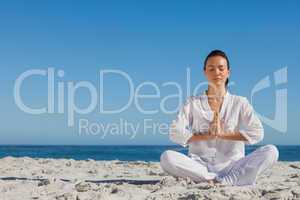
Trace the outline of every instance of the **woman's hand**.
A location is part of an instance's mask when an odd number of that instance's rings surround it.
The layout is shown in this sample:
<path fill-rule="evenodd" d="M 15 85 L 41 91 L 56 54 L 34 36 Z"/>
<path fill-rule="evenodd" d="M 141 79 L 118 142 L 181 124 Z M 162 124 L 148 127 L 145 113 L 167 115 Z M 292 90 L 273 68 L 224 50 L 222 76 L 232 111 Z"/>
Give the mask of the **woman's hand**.
<path fill-rule="evenodd" d="M 210 124 L 209 131 L 209 135 L 216 136 L 214 137 L 219 137 L 223 136 L 225 132 L 224 131 L 224 124 L 225 123 L 221 122 L 220 117 L 218 112 L 214 112 L 214 118 L 212 122 Z"/>
<path fill-rule="evenodd" d="M 210 124 L 208 134 L 209 132 L 209 136 L 210 135 L 216 136 L 218 131 L 219 131 L 218 124 L 219 126 L 219 114 L 218 112 L 214 112 L 214 116 L 213 120 Z"/>
<path fill-rule="evenodd" d="M 211 140 L 216 138 L 216 136 L 207 134 L 202 134 L 204 135 L 194 135 L 186 142 L 188 143 L 195 142 L 193 141 L 198 141 Z"/>

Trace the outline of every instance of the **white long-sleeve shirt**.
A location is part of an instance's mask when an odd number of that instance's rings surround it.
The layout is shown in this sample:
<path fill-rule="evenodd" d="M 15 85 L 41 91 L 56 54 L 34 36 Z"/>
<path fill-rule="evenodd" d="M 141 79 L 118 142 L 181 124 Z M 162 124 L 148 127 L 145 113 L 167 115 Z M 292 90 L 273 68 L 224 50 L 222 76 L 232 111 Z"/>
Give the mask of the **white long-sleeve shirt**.
<path fill-rule="evenodd" d="M 204 140 L 192 142 L 188 145 L 187 142 L 194 133 L 201 133 L 205 134 L 208 133 L 209 125 L 212 121 L 214 117 L 214 113 L 211 109 L 208 102 L 208 96 L 204 93 L 198 96 L 189 97 L 185 104 L 183 105 L 178 114 L 176 120 L 173 121 L 173 125 L 175 125 L 175 129 L 170 129 L 170 138 L 172 141 L 185 147 L 189 146 L 189 155 L 199 157 L 210 165 L 217 171 L 225 167 L 233 161 L 235 161 L 245 156 L 245 144 L 253 144 L 257 143 L 263 139 L 264 133 L 263 127 L 253 108 L 246 98 L 231 94 L 227 91 L 224 97 L 220 112 L 220 118 L 224 125 L 224 132 L 240 132 L 248 141 L 240 141 L 226 140 L 218 138 L 210 140 Z"/>

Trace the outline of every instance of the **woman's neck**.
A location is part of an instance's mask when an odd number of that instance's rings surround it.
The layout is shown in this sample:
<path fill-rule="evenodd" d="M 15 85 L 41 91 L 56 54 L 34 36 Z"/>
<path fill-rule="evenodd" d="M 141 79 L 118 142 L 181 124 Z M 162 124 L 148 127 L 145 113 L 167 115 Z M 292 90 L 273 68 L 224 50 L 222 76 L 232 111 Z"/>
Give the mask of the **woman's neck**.
<path fill-rule="evenodd" d="M 207 96 L 211 98 L 218 98 L 216 99 L 223 98 L 225 96 L 226 92 L 226 88 L 224 87 L 212 87 L 208 86 L 207 92 Z"/>

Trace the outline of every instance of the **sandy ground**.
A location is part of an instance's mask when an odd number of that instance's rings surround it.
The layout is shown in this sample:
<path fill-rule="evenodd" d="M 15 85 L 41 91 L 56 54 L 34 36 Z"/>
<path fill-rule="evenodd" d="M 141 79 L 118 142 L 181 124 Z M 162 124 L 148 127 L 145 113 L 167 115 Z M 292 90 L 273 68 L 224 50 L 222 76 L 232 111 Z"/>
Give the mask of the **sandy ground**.
<path fill-rule="evenodd" d="M 26 157 L 21 158 L 5 157 L 0 160 L 0 200 L 7 200 L 46 199 L 69 200 L 106 199 L 116 199 L 120 200 L 125 199 L 145 199 L 149 200 L 160 199 L 232 199 L 242 200 L 251 199 L 300 199 L 300 162 L 279 162 L 271 169 L 264 172 L 257 180 L 256 185 L 239 187 L 235 186 L 216 185 L 212 186 L 206 183 L 197 184 L 187 179 L 177 179 L 170 176 L 163 172 L 158 162 L 154 162 L 134 161 L 130 162 L 124 161 L 103 161 L 85 160 L 77 161 L 70 159 L 34 159 Z M 108 181 L 103 184 L 103 180 Z"/>

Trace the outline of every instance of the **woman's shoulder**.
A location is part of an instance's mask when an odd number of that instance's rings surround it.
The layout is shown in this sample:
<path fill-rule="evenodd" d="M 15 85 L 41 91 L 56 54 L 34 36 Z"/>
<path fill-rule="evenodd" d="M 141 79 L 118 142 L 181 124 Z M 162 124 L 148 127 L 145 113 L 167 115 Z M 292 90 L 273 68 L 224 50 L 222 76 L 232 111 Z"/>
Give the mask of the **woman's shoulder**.
<path fill-rule="evenodd" d="M 184 102 L 184 105 L 192 104 L 193 103 L 200 100 L 198 96 L 190 96 L 186 98 Z"/>
<path fill-rule="evenodd" d="M 199 102 L 205 100 L 205 96 L 203 95 L 194 95 L 196 96 L 191 96 L 187 97 L 185 103 L 190 103 Z"/>
<path fill-rule="evenodd" d="M 234 104 L 235 105 L 244 105 L 249 103 L 248 99 L 246 98 L 248 97 L 232 94 L 230 94 L 230 99 Z"/>

